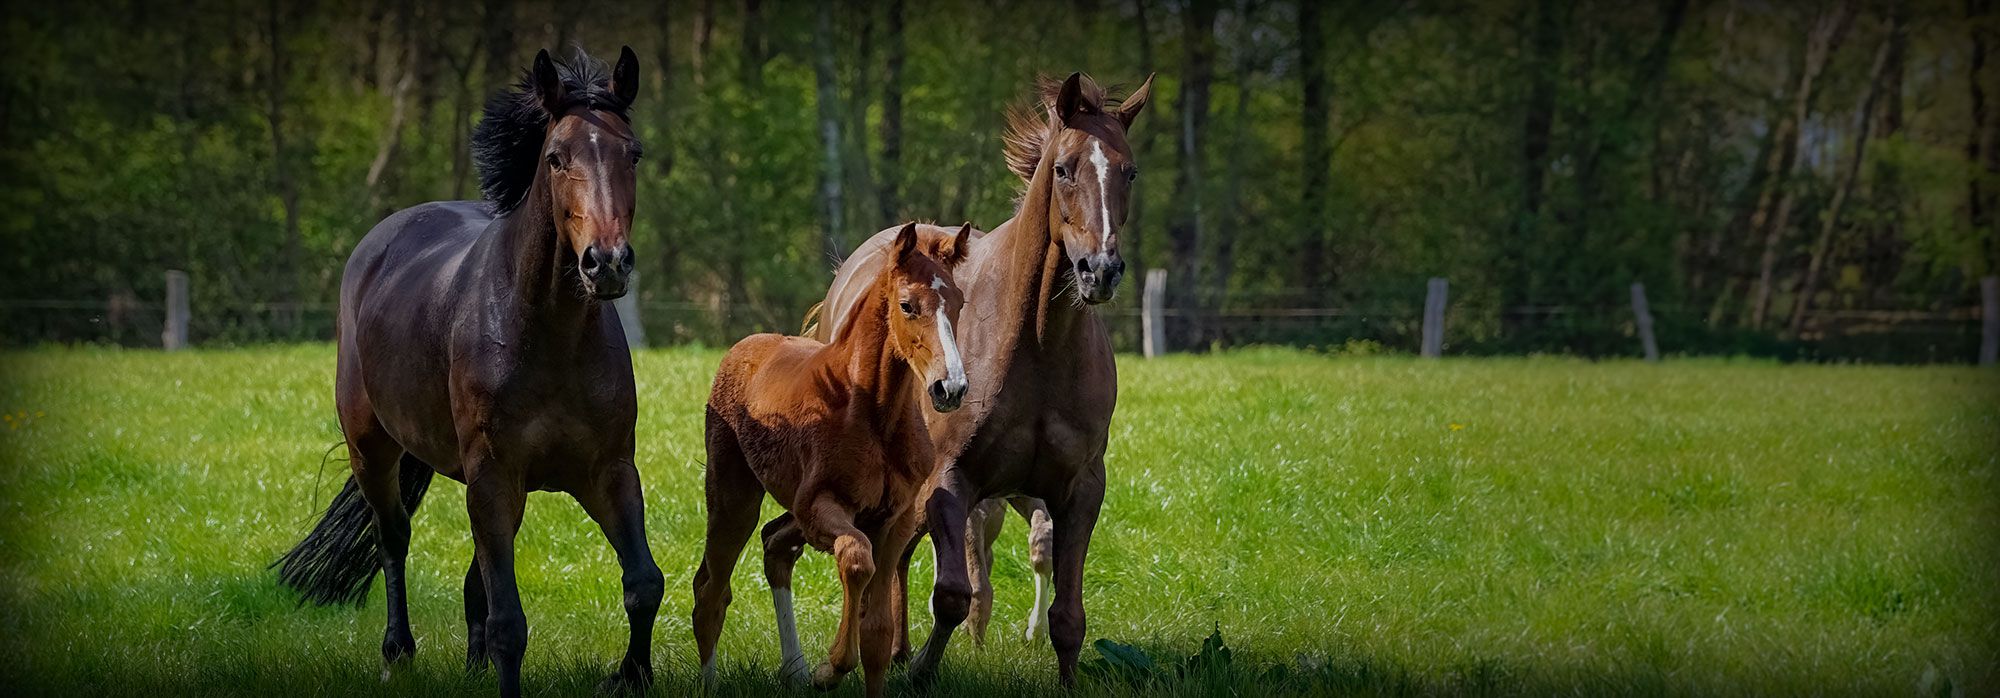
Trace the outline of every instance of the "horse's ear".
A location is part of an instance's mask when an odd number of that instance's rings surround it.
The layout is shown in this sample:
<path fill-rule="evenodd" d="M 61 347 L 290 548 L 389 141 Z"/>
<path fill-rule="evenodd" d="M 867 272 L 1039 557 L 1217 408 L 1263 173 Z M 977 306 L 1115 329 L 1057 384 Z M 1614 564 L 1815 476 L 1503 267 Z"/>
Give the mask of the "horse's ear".
<path fill-rule="evenodd" d="M 558 113 L 564 98 L 564 84 L 547 49 L 542 49 L 537 54 L 532 69 L 532 83 L 543 108 L 553 116 Z"/>
<path fill-rule="evenodd" d="M 940 260 L 947 270 L 953 270 L 968 257 L 973 225 L 967 220 L 950 241 L 950 245 Z"/>
<path fill-rule="evenodd" d="M 1080 72 L 1073 72 L 1062 84 L 1056 98 L 1055 107 L 1058 122 L 1065 123 L 1073 116 L 1090 108 L 1083 98 L 1081 81 L 1082 77 Z"/>
<path fill-rule="evenodd" d="M 638 59 L 632 48 L 624 45 L 619 59 L 614 68 L 610 83 L 611 92 L 622 104 L 629 107 L 636 98 L 639 86 Z"/>
<path fill-rule="evenodd" d="M 917 226 L 916 222 L 910 222 L 899 231 L 891 245 L 892 258 L 898 268 L 903 268 L 912 257 L 917 254 L 918 246 Z"/>
<path fill-rule="evenodd" d="M 1116 116 L 1123 125 L 1128 130 L 1149 101 L 1150 97 L 1150 89 L 1155 75 L 1150 73 L 1144 83 L 1124 99 L 1116 111 Z"/>

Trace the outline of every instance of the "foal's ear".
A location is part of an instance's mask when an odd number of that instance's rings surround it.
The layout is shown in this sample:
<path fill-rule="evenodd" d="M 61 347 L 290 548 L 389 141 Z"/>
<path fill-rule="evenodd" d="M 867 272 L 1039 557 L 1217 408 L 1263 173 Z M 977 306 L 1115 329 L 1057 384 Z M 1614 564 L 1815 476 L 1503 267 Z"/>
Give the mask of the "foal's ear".
<path fill-rule="evenodd" d="M 939 260 L 947 270 L 953 270 L 969 256 L 969 248 L 973 226 L 968 220 L 962 226 L 950 241 Z"/>
<path fill-rule="evenodd" d="M 918 251 L 917 223 L 911 221 L 899 231 L 891 244 L 891 252 L 895 265 L 899 268 L 903 268 Z"/>
<path fill-rule="evenodd" d="M 1070 118 L 1078 113 L 1086 112 L 1091 108 L 1082 97 L 1081 72 L 1073 72 L 1063 83 L 1058 93 L 1055 104 L 1056 115 L 1059 122 L 1066 123 Z"/>
<path fill-rule="evenodd" d="M 1116 111 L 1116 116 L 1123 125 L 1128 130 L 1149 101 L 1150 97 L 1150 89 L 1155 75 L 1150 73 L 1144 83 L 1124 99 Z"/>
<path fill-rule="evenodd" d="M 545 48 L 537 53 L 531 72 L 532 83 L 543 108 L 552 116 L 557 114 L 564 99 L 565 89 L 552 58 Z"/>
<path fill-rule="evenodd" d="M 639 86 L 639 68 L 637 56 L 631 47 L 624 45 L 619 59 L 614 68 L 610 82 L 610 91 L 622 104 L 629 107 L 636 98 Z"/>

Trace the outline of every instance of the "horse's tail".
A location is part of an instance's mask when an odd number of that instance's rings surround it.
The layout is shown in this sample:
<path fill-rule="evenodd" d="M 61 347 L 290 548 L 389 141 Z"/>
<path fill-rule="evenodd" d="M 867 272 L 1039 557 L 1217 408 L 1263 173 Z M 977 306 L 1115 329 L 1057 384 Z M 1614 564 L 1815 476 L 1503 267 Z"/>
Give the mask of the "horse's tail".
<path fill-rule="evenodd" d="M 810 337 L 816 334 L 825 302 L 823 300 L 811 306 L 802 321 L 800 336 Z"/>
<path fill-rule="evenodd" d="M 317 605 L 348 604 L 359 605 L 365 598 L 374 577 L 381 567 L 378 539 L 372 511 L 351 474 L 313 529 L 301 542 L 271 566 L 279 568 L 280 581 L 302 593 L 301 605 L 309 601 Z M 428 465 L 406 456 L 398 463 L 402 504 L 406 511 L 414 513 L 426 493 L 434 472 Z"/>

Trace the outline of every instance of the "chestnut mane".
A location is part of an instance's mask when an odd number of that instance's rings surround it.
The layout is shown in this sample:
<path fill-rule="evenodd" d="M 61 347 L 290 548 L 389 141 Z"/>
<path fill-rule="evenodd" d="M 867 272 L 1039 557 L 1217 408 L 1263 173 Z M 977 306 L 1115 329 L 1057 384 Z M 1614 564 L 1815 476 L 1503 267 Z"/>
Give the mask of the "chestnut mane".
<path fill-rule="evenodd" d="M 1030 93 L 1031 106 L 1015 106 L 1008 111 L 1006 130 L 1003 139 L 1003 151 L 1008 166 L 1024 183 L 1031 181 L 1049 139 L 1059 127 L 1054 114 L 1056 101 L 1063 84 L 1063 80 L 1047 75 L 1037 76 Z M 1083 105 L 1089 110 L 1100 111 L 1117 108 L 1119 104 L 1108 104 L 1106 90 L 1086 74 L 1080 76 L 1080 91 Z"/>

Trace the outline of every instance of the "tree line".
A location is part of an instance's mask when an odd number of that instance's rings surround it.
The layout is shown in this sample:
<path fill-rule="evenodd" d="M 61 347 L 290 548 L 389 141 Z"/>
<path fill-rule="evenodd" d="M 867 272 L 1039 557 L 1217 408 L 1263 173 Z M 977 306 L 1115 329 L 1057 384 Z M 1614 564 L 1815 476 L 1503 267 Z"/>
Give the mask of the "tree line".
<path fill-rule="evenodd" d="M 995 226 L 1010 215 L 1017 186 L 999 155 L 1003 119 L 1037 75 L 1080 71 L 1129 87 L 1157 72 L 1154 105 L 1133 129 L 1141 176 L 1122 245 L 1129 269 L 1166 268 L 1178 346 L 1271 341 L 1319 345 L 1407 336 L 1427 277 L 1451 279 L 1453 341 L 1497 351 L 1624 352 L 1630 321 L 1617 313 L 1630 282 L 1645 282 L 1665 334 L 1690 351 L 1781 350 L 1901 316 L 1943 317 L 1978 304 L 1977 279 L 2000 270 L 2000 85 L 1990 59 L 2000 35 L 1989 0 L 1762 3 L 1745 0 L 1286 2 L 1276 0 L 864 1 L 711 0 L 518 2 L 198 0 L 189 3 L 79 2 L 15 8 L 0 28 L 8 69 L 0 72 L 4 249 L 0 289 L 13 342 L 103 338 L 64 317 L 147 310 L 161 296 L 161 269 L 189 270 L 196 307 L 237 312 L 241 322 L 209 329 L 215 339 L 326 337 L 344 254 L 383 214 L 422 201 L 477 196 L 466 138 L 486 95 L 515 81 L 537 48 L 581 46 L 605 56 L 630 43 L 646 61 L 636 124 L 646 144 L 635 238 L 648 326 L 656 340 L 712 342 L 791 326 L 824 289 L 835 260 L 872 232 L 910 218 Z M 1352 309 L 1289 325 L 1257 315 L 1264 308 Z M 1118 303 L 1136 306 L 1136 280 Z"/>

